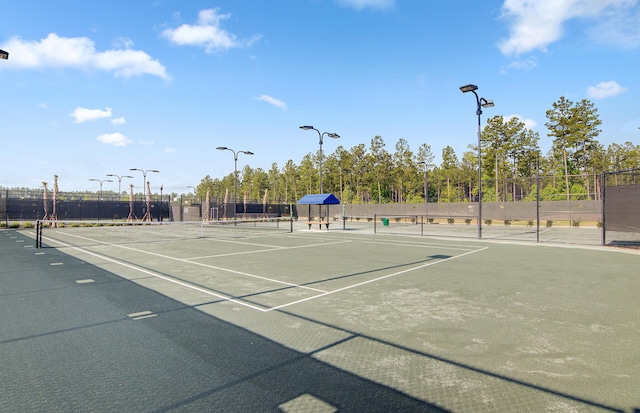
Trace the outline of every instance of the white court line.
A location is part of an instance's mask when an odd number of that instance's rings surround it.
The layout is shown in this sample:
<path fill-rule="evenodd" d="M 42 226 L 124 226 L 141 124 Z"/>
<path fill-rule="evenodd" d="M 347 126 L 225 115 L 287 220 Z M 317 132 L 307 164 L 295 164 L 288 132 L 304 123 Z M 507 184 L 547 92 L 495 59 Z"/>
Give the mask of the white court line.
<path fill-rule="evenodd" d="M 279 306 L 271 307 L 263 312 L 268 312 L 315 299 L 333 294 L 381 280 L 420 269 L 454 259 L 485 250 L 490 247 L 485 247 L 477 250 L 467 252 L 456 256 L 440 260 L 435 262 L 431 262 L 383 276 L 341 288 L 321 294 L 285 304 Z"/>
<path fill-rule="evenodd" d="M 253 305 L 191 284 L 158 274 L 154 272 L 117 260 L 77 247 L 71 247 L 74 249 L 103 259 L 108 261 L 152 276 L 158 278 L 219 298 L 225 301 L 231 302 L 262 312 L 268 312 L 288 307 L 300 303 L 317 299 L 326 296 L 385 279 L 393 277 L 447 261 L 455 259 L 486 250 L 489 246 L 437 261 L 431 262 L 383 276 L 344 287 L 331 291 L 326 291 L 300 286 L 298 287 L 314 290 L 321 292 L 321 294 L 274 307 L 264 308 Z M 200 265 L 200 263 L 196 263 L 170 257 L 166 257 L 168 258 L 193 264 Z M 243 274 L 243 273 L 225 269 L 219 268 L 220 270 Z M 62 245 L 71 246 L 62 242 L 52 240 Z M 294 286 L 298 285 L 286 283 L 280 281 L 282 283 Z M 122 248 L 140 251 L 135 249 L 126 247 Z M 153 255 L 163 256 L 161 254 L 149 253 Z M 267 278 L 256 276 L 254 277 L 270 280 Z M 107 245 L 119 246 L 102 242 Z M 147 253 L 144 250 L 139 252 Z M 212 267 L 205 265 L 201 265 L 207 267 Z M 273 280 L 275 283 L 279 281 Z"/>
<path fill-rule="evenodd" d="M 151 255 L 166 259 L 172 260 L 198 266 L 230 273 L 247 277 L 254 278 L 266 281 L 298 288 L 308 289 L 317 292 L 325 292 L 327 291 L 315 288 L 273 279 L 230 269 L 187 260 L 185 259 L 172 257 L 162 254 L 146 251 L 130 247 L 105 242 L 81 236 L 69 234 L 64 235 L 81 239 L 90 240 L 101 244 L 115 247 L 149 255 Z"/>
<path fill-rule="evenodd" d="M 434 242 L 421 242 L 421 240 L 426 238 L 416 238 L 415 236 L 393 235 L 395 237 L 400 237 L 412 239 L 412 241 L 406 240 L 395 240 L 394 242 L 372 241 L 355 237 L 345 238 L 354 241 L 366 243 L 372 243 L 396 246 L 431 246 L 446 249 L 460 250 L 465 251 L 474 250 L 478 247 L 475 245 L 459 245 L 454 247 L 447 244 L 445 244 Z M 314 236 L 314 238 L 329 239 L 327 240 L 345 239 L 329 236 Z M 375 236 L 383 237 L 387 234 L 379 234 Z"/>
<path fill-rule="evenodd" d="M 263 312 L 268 311 L 263 308 L 249 304 L 245 302 L 203 288 L 156 273 L 112 258 L 77 247 L 55 240 L 48 240 L 73 249 L 113 263 L 163 280 L 206 294 L 220 299 L 238 304 L 249 308 Z M 47 239 L 49 238 L 45 237 L 43 238 Z"/>
<path fill-rule="evenodd" d="M 443 246 L 442 244 L 434 243 L 412 243 L 404 242 L 399 244 L 382 242 L 380 241 L 373 241 L 359 240 L 358 242 L 373 244 L 391 245 L 395 246 L 418 247 L 428 247 L 442 249 L 464 251 L 473 251 L 478 247 L 457 247 Z"/>
<path fill-rule="evenodd" d="M 336 244 L 349 243 L 353 242 L 351 239 L 346 241 L 340 241 L 330 242 L 319 244 L 315 244 L 296 246 L 286 247 L 278 246 L 274 246 L 269 249 L 248 251 L 222 254 L 194 257 L 184 258 L 187 260 L 193 260 L 209 258 L 213 258 L 254 253 L 269 252 L 281 250 L 297 249 L 304 248 L 317 247 L 321 247 L 325 245 L 332 245 Z M 246 244 L 249 245 L 256 245 L 254 244 Z"/>

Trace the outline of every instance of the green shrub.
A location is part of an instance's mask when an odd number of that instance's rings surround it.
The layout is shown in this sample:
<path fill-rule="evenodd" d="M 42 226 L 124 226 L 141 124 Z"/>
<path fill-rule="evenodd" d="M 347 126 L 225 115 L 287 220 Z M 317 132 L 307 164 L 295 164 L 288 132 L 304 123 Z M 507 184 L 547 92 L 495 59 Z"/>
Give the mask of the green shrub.
<path fill-rule="evenodd" d="M 602 221 L 598 221 L 597 224 L 597 228 L 602 228 L 603 226 L 603 225 Z"/>
<path fill-rule="evenodd" d="M 455 223 L 455 219 L 453 218 L 448 218 L 447 220 L 448 224 L 453 224 Z"/>
<path fill-rule="evenodd" d="M 33 223 L 29 221 L 30 222 L 26 222 L 23 224 L 23 228 L 34 228 L 34 224 Z"/>
<path fill-rule="evenodd" d="M 578 227 L 580 226 L 580 222 L 582 221 L 579 220 L 573 220 L 571 223 L 572 226 L 574 227 Z"/>
<path fill-rule="evenodd" d="M 534 224 L 535 223 L 531 220 L 530 219 L 527 223 L 527 226 L 532 227 Z"/>
<path fill-rule="evenodd" d="M 18 222 L 13 222 L 11 223 L 10 223 L 8 228 L 13 229 L 20 228 L 20 223 Z"/>
<path fill-rule="evenodd" d="M 429 224 L 433 224 L 434 220 L 433 218 L 428 218 L 428 220 L 427 220 Z"/>
<path fill-rule="evenodd" d="M 486 225 L 490 225 L 492 224 L 492 220 L 490 219 L 485 219 L 484 222 Z"/>
<path fill-rule="evenodd" d="M 504 219 L 504 225 L 506 226 L 510 226 L 511 224 L 511 220 L 506 219 L 505 221 Z"/>
<path fill-rule="evenodd" d="M 553 221 L 551 220 L 547 220 L 546 223 L 546 227 L 552 227 Z"/>
<path fill-rule="evenodd" d="M 465 220 L 465 224 L 470 225 L 470 224 L 472 221 L 473 220 L 468 218 L 466 219 Z"/>

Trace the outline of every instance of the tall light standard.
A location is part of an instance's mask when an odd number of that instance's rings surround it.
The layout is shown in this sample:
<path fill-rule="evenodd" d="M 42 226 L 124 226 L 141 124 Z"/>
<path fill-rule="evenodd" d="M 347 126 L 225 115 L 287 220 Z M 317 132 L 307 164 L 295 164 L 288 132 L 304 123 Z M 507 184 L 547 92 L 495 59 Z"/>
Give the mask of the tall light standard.
<path fill-rule="evenodd" d="M 98 221 L 101 217 L 101 208 L 100 208 L 102 201 L 103 182 L 114 182 L 111 180 L 104 180 L 96 179 L 93 178 L 88 180 L 91 181 L 99 182 L 100 188 L 99 198 L 98 203 Z"/>
<path fill-rule="evenodd" d="M 193 189 L 193 194 L 191 198 L 191 204 L 195 203 L 194 202 L 196 190 L 197 189 L 193 186 L 186 186 L 187 189 Z"/>
<path fill-rule="evenodd" d="M 121 176 L 114 174 L 108 174 L 105 176 L 112 177 L 117 177 L 119 185 L 118 186 L 118 196 L 119 200 L 121 196 L 121 182 L 122 178 L 132 178 L 133 180 L 133 176 L 127 175 Z"/>
<path fill-rule="evenodd" d="M 312 126 L 305 125 L 298 128 L 305 130 L 314 130 L 318 133 L 319 139 L 319 193 L 322 194 L 323 192 L 322 168 L 323 151 L 322 150 L 323 140 L 324 134 L 334 139 L 341 138 L 337 133 L 321 132 L 317 129 Z"/>
<path fill-rule="evenodd" d="M 464 93 L 471 92 L 475 95 L 477 106 L 476 114 L 478 118 L 478 126 L 477 130 L 478 146 L 477 152 L 478 162 L 478 238 L 482 238 L 482 190 L 481 145 L 481 120 L 482 108 L 494 107 L 494 102 L 478 96 L 476 90 L 479 88 L 475 85 L 469 84 L 460 87 L 460 90 Z"/>
<path fill-rule="evenodd" d="M 102 194 L 103 182 L 113 182 L 113 180 L 107 179 L 109 180 L 92 179 L 94 178 L 88 180 L 91 181 L 99 182 L 100 187 L 99 200 L 103 199 L 102 198 Z"/>
<path fill-rule="evenodd" d="M 420 161 L 416 163 L 419 165 L 423 165 L 424 169 L 424 188 L 425 200 L 425 204 L 427 204 L 427 209 L 428 207 L 428 187 L 427 170 L 427 166 L 428 166 L 426 161 Z M 428 213 L 428 208 L 427 210 L 427 215 Z"/>
<path fill-rule="evenodd" d="M 143 200 L 146 194 L 146 176 L 148 172 L 160 173 L 159 172 L 161 171 L 155 169 L 145 170 L 137 168 L 130 168 L 130 171 L 141 171 L 143 174 L 143 187 L 142 191 L 143 195 Z"/>
<path fill-rule="evenodd" d="M 254 153 L 250 151 L 236 151 L 230 148 L 226 147 L 217 147 L 216 150 L 228 150 L 233 152 L 234 160 L 234 180 L 233 209 L 233 213 L 234 221 L 236 218 L 236 201 L 237 181 L 237 162 L 239 154 L 254 155 Z"/>

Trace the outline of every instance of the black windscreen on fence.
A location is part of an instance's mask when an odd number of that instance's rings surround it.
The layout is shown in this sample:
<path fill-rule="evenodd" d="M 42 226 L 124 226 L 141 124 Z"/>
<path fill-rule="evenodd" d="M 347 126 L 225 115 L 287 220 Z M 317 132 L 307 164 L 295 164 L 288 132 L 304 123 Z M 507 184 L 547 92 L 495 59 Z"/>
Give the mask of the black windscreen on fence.
<path fill-rule="evenodd" d="M 640 233 L 640 185 L 625 185 L 623 186 L 607 186 L 604 204 L 606 231 L 629 232 Z"/>

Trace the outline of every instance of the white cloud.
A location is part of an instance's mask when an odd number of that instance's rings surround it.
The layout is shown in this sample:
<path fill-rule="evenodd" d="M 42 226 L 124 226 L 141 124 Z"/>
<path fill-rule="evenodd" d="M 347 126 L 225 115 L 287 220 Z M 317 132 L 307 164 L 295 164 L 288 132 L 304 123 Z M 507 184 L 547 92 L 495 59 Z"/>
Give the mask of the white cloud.
<path fill-rule="evenodd" d="M 523 116 L 517 114 L 513 114 L 504 117 L 505 121 L 509 122 L 508 121 L 514 118 L 518 119 L 520 122 L 524 123 L 525 127 L 528 129 L 533 129 L 537 126 L 537 122 L 531 119 L 524 118 Z"/>
<path fill-rule="evenodd" d="M 119 37 L 115 39 L 112 42 L 113 47 L 114 47 L 118 49 L 129 49 L 133 47 L 134 43 L 131 39 L 124 37 Z"/>
<path fill-rule="evenodd" d="M 256 100 L 264 101 L 274 106 L 283 110 L 284 111 L 288 110 L 287 105 L 282 101 L 267 95 L 264 94 L 254 98 Z"/>
<path fill-rule="evenodd" d="M 115 76 L 130 77 L 144 75 L 154 75 L 164 79 L 169 79 L 166 68 L 143 51 L 126 49 L 114 49 L 101 52 L 96 51 L 94 43 L 91 39 L 84 37 L 71 38 L 61 37 L 54 33 L 50 33 L 47 37 L 38 41 L 26 41 L 18 37 L 14 37 L 0 47 L 12 51 L 10 67 L 17 68 L 39 69 L 48 67 L 65 68 L 74 68 L 84 70 L 100 70 L 113 72 Z"/>
<path fill-rule="evenodd" d="M 154 141 L 140 140 L 137 142 L 141 145 L 154 145 L 155 143 Z"/>
<path fill-rule="evenodd" d="M 121 125 L 126 123 L 126 119 L 123 117 L 118 117 L 120 118 L 115 118 L 111 120 L 111 123 L 115 125 Z"/>
<path fill-rule="evenodd" d="M 538 64 L 538 60 L 535 56 L 531 56 L 526 59 L 522 60 L 516 60 L 511 62 L 508 66 L 511 69 L 527 70 L 531 70 L 537 66 Z"/>
<path fill-rule="evenodd" d="M 377 9 L 379 10 L 392 8 L 394 6 L 395 0 L 335 0 L 340 5 L 353 8 L 357 10 L 361 10 L 366 8 Z"/>
<path fill-rule="evenodd" d="M 47 109 L 49 107 L 46 104 L 41 102 L 42 103 L 38 103 L 36 106 L 43 109 Z"/>
<path fill-rule="evenodd" d="M 569 20 L 579 18 L 595 19 L 600 21 L 609 19 L 613 16 L 617 16 L 627 13 L 628 9 L 636 4 L 638 0 L 505 0 L 502 9 L 502 17 L 508 20 L 512 23 L 509 37 L 498 46 L 504 55 L 516 55 L 537 50 L 546 51 L 547 46 L 559 40 L 563 36 L 564 23 Z"/>
<path fill-rule="evenodd" d="M 165 147 L 164 152 L 167 154 L 172 154 L 176 152 L 177 150 L 176 148 L 170 147 Z"/>
<path fill-rule="evenodd" d="M 112 116 L 112 109 L 107 107 L 103 110 L 97 109 L 89 109 L 78 107 L 68 116 L 75 118 L 73 123 L 81 123 L 95 120 L 103 118 L 108 118 Z"/>
<path fill-rule="evenodd" d="M 124 135 L 120 133 L 116 132 L 117 133 L 106 134 L 100 135 L 97 139 L 101 142 L 105 144 L 116 146 L 125 146 L 130 144 L 134 141 L 132 141 Z"/>
<path fill-rule="evenodd" d="M 220 27 L 221 21 L 229 19 L 232 14 L 219 14 L 218 8 L 201 10 L 198 14 L 198 19 L 195 24 L 183 24 L 174 29 L 165 29 L 161 35 L 173 43 L 181 46 L 185 45 L 190 46 L 204 47 L 206 53 L 212 53 L 238 47 L 249 46 L 260 37 L 256 36 L 248 40 L 239 40 L 236 35 L 228 32 Z"/>
<path fill-rule="evenodd" d="M 589 96 L 596 99 L 600 99 L 617 95 L 623 93 L 628 90 L 614 81 L 609 81 L 607 82 L 601 82 L 594 86 L 588 87 L 587 92 Z"/>

